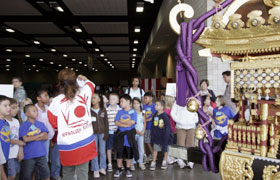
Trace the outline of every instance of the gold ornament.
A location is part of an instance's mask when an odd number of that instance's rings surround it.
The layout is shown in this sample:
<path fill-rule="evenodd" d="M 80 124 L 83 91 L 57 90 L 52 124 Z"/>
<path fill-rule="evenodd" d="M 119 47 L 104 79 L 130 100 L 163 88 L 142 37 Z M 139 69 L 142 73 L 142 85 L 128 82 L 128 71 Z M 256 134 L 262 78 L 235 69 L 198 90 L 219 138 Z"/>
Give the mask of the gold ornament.
<path fill-rule="evenodd" d="M 254 176 L 254 175 L 251 165 L 252 167 L 253 160 L 254 160 L 253 156 L 236 153 L 228 151 L 224 151 L 221 156 L 220 162 L 219 164 L 221 177 L 225 180 L 239 180 L 243 179 L 252 180 Z"/>
<path fill-rule="evenodd" d="M 189 100 L 187 104 L 187 107 L 188 111 L 193 112 L 197 112 L 200 104 L 199 105 L 199 101 L 196 99 L 193 98 Z"/>
<path fill-rule="evenodd" d="M 265 19 L 261 17 L 262 13 L 262 11 L 258 10 L 254 10 L 247 14 L 248 19 L 247 24 L 246 22 L 247 27 L 255 27 L 260 26 L 264 24 L 265 24 Z"/>
<path fill-rule="evenodd" d="M 195 131 L 195 135 L 196 139 L 200 140 L 205 139 L 203 138 L 207 135 L 206 134 L 203 128 L 199 126 L 198 126 Z"/>
<path fill-rule="evenodd" d="M 280 172 L 278 172 L 279 166 L 267 165 L 269 166 L 264 166 L 263 173 L 263 180 L 279 180 L 280 178 Z"/>

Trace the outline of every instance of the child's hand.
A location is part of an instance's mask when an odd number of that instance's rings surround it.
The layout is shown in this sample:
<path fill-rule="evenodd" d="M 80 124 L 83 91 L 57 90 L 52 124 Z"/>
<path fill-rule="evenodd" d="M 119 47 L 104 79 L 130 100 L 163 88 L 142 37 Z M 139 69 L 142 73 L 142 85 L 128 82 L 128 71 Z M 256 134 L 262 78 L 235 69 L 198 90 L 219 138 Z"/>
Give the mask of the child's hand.
<path fill-rule="evenodd" d="M 82 75 L 78 75 L 78 80 L 84 81 L 88 80 L 88 78 Z"/>
<path fill-rule="evenodd" d="M 18 145 L 23 146 L 27 145 L 26 144 L 25 142 L 19 140 L 18 143 Z"/>
<path fill-rule="evenodd" d="M 23 148 L 20 148 L 18 153 L 18 157 L 17 158 L 20 163 L 24 158 Z"/>

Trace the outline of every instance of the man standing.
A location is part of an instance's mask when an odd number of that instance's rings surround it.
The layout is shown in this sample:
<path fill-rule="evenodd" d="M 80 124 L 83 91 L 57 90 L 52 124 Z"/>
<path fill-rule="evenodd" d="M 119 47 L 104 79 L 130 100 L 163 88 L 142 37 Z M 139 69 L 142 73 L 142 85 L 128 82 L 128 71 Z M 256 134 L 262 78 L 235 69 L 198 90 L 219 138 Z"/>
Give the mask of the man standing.
<path fill-rule="evenodd" d="M 227 85 L 225 91 L 224 96 L 226 100 L 226 106 L 230 107 L 234 114 L 238 113 L 237 112 L 236 106 L 232 101 L 230 96 L 231 92 L 231 86 L 230 82 L 231 78 L 231 74 L 230 71 L 225 71 L 221 74 L 223 75 L 223 79 Z"/>

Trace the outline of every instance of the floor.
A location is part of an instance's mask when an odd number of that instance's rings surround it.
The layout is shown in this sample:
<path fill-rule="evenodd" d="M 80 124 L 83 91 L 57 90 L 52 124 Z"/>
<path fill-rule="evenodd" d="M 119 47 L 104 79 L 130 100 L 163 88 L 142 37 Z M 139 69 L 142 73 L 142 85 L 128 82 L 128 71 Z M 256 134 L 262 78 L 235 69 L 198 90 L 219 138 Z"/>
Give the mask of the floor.
<path fill-rule="evenodd" d="M 193 169 L 189 169 L 187 168 L 181 169 L 176 165 L 169 165 L 167 170 L 162 170 L 160 169 L 160 165 L 158 165 L 156 171 L 145 170 L 143 171 L 139 169 L 133 172 L 133 177 L 131 178 L 127 178 L 125 177 L 125 173 L 122 174 L 120 178 L 115 178 L 113 177 L 113 173 L 108 173 L 107 176 L 102 176 L 98 179 L 101 180 L 115 180 L 119 179 L 122 180 L 126 179 L 137 180 L 153 180 L 151 179 L 163 180 L 206 180 L 204 179 L 211 180 L 220 180 L 220 175 L 218 174 L 213 173 L 209 172 L 205 172 L 200 164 L 196 164 L 194 168 Z M 89 179 L 93 179 L 91 174 Z"/>

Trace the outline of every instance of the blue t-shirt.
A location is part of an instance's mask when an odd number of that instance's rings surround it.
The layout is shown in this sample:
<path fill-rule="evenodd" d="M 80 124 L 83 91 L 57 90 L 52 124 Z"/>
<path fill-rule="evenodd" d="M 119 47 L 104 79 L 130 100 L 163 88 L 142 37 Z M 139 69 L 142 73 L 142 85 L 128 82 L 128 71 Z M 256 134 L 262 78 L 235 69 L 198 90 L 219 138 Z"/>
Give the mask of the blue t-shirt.
<path fill-rule="evenodd" d="M 10 143 L 10 130 L 9 123 L 7 121 L 0 119 L 0 133 L 1 147 L 5 157 L 6 161 L 9 159 L 9 155 Z"/>
<path fill-rule="evenodd" d="M 19 138 L 22 139 L 24 135 L 25 136 L 35 136 L 41 134 L 39 133 L 47 132 L 48 134 L 48 130 L 43 123 L 36 120 L 35 120 L 34 124 L 27 120 L 28 121 L 22 122 L 24 123 L 20 126 L 19 133 Z M 30 159 L 38 157 L 46 156 L 46 149 L 44 143 L 46 141 L 42 140 L 41 141 L 37 141 L 27 142 L 25 146 L 24 147 L 24 159 Z"/>
<path fill-rule="evenodd" d="M 155 104 L 153 103 L 150 105 L 144 105 L 143 107 L 144 113 L 145 111 L 144 117 L 146 121 L 146 130 L 150 130 L 152 126 L 153 115 L 156 113 L 155 106 Z M 149 121 L 150 120 L 152 121 Z"/>
<path fill-rule="evenodd" d="M 118 111 L 118 112 L 115 118 L 115 121 L 127 121 L 131 120 L 135 121 L 135 124 L 129 127 L 118 127 L 118 129 L 122 132 L 128 131 L 134 129 L 135 127 L 136 122 L 137 124 L 137 112 L 133 109 L 132 109 L 128 111 L 126 111 L 122 109 L 123 110 Z M 124 146 L 130 147 L 130 145 L 128 141 L 126 134 L 124 137 Z"/>
<path fill-rule="evenodd" d="M 219 126 L 224 127 L 228 125 L 228 121 L 229 119 L 233 119 L 235 115 L 231 109 L 229 107 L 225 106 L 220 109 L 216 108 L 213 111 L 213 118 L 215 122 L 215 124 Z M 227 134 L 228 133 L 223 133 L 223 135 L 220 131 L 216 130 L 214 132 L 214 136 L 218 138 L 221 138 Z"/>

